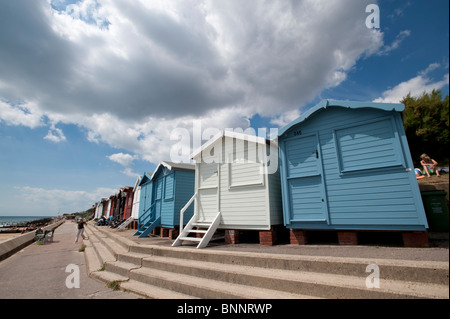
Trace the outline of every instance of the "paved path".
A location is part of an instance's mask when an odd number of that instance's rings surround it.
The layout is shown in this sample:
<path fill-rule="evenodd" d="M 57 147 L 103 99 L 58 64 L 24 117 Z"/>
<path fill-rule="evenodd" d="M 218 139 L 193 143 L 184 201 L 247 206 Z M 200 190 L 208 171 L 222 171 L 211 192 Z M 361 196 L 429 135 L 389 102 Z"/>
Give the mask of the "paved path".
<path fill-rule="evenodd" d="M 78 251 L 82 243 L 81 237 L 77 244 L 74 243 L 76 228 L 75 223 L 67 221 L 55 230 L 54 242 L 42 245 L 32 244 L 8 258 L 0 262 L 0 299 L 33 299 L 37 298 L 44 299 L 135 299 L 140 297 L 133 294 L 120 291 L 115 291 L 107 287 L 101 282 L 89 277 L 86 272 L 86 266 L 84 254 Z M 66 288 L 66 277 L 74 278 L 73 270 L 66 272 L 66 267 L 71 264 L 79 266 L 80 288 Z M 75 280 L 69 280 L 71 284 Z"/>

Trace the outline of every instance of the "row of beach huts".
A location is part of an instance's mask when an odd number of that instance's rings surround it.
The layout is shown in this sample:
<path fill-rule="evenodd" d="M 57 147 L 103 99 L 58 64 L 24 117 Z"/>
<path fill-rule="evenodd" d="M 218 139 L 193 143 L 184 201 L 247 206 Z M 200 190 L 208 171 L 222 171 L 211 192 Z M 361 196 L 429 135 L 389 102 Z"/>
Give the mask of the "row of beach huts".
<path fill-rule="evenodd" d="M 138 178 L 134 187 L 123 187 L 118 193 L 95 204 L 95 218 L 111 217 L 122 222 L 119 228 L 130 227 L 136 229 L 135 236 L 146 237 L 157 229 L 164 235 L 174 239 L 173 247 L 187 241 L 195 243 L 199 249 L 205 247 L 219 228 L 224 232 L 226 243 L 239 242 L 239 232 L 246 230 L 259 231 L 260 244 L 275 244 L 277 228 L 290 231 L 290 243 L 306 244 L 308 232 L 315 230 L 331 230 L 337 232 L 339 242 L 345 244 L 358 244 L 358 233 L 364 231 L 401 231 L 405 245 L 420 245 L 427 241 L 427 221 L 402 121 L 404 104 L 324 100 L 278 131 L 277 140 L 228 131 L 223 131 L 204 144 L 190 156 L 195 164 L 187 164 L 161 161 L 153 173 L 146 172 Z"/>

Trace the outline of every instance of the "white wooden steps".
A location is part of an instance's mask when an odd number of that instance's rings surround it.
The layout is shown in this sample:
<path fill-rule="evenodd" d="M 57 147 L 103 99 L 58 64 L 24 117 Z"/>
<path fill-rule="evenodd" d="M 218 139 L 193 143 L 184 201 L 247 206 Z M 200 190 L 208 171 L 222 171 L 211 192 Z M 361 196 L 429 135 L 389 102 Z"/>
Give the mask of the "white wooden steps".
<path fill-rule="evenodd" d="M 135 218 L 131 216 L 132 217 L 130 217 L 117 227 L 118 230 L 121 230 L 126 228 L 129 224 L 135 220 Z"/>
<path fill-rule="evenodd" d="M 183 230 L 182 230 L 177 238 L 172 245 L 173 247 L 181 245 L 183 241 L 189 241 L 198 243 L 197 248 L 204 248 L 206 247 L 220 224 L 221 214 L 219 211 L 216 216 L 212 222 L 198 222 L 198 216 L 194 215 Z M 196 237 L 188 236 L 192 234 L 203 234 L 203 237 Z"/>

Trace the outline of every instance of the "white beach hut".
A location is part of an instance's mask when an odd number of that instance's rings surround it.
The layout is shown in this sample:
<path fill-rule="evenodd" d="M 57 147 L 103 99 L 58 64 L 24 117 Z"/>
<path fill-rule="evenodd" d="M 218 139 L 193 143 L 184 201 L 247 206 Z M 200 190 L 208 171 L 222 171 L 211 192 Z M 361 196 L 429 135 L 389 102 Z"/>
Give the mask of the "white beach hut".
<path fill-rule="evenodd" d="M 134 220 L 138 220 L 139 216 L 139 208 L 140 196 L 141 186 L 139 185 L 142 177 L 140 176 L 139 176 L 136 181 L 134 188 L 134 196 L 133 201 L 132 212 L 131 216 L 132 216 Z"/>
<path fill-rule="evenodd" d="M 273 225 L 281 225 L 283 222 L 280 179 L 278 168 L 278 147 L 277 142 L 260 137 L 223 130 L 191 155 L 196 164 L 195 171 L 195 194 L 183 209 L 182 214 L 194 201 L 194 215 L 174 243 L 173 246 L 181 245 L 182 241 L 186 240 L 199 242 L 198 248 L 206 247 L 216 229 L 225 229 L 225 236 L 232 237 L 237 235 L 239 230 L 260 230 L 260 244 L 274 244 L 269 242 L 274 232 Z M 202 238 L 192 237 L 192 235 L 203 234 Z"/>
<path fill-rule="evenodd" d="M 104 202 L 100 201 L 96 203 L 94 218 L 97 219 L 101 218 L 103 210 L 103 203 Z"/>

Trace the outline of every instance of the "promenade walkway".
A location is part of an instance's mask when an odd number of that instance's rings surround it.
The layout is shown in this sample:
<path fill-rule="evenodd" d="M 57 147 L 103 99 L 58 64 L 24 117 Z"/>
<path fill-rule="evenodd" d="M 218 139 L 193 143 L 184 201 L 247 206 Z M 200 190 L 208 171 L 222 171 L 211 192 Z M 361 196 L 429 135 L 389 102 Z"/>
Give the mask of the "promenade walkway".
<path fill-rule="evenodd" d="M 105 283 L 87 275 L 87 265 L 84 253 L 78 251 L 84 240 L 80 238 L 79 243 L 75 244 L 76 223 L 67 221 L 55 230 L 54 241 L 41 245 L 33 243 L 10 257 L 0 262 L 0 299 L 139 299 L 138 295 L 122 291 L 115 291 L 107 287 Z M 245 243 L 234 245 L 228 245 L 221 243 L 213 243 L 205 250 L 195 250 L 191 252 L 216 254 L 222 252 L 227 255 L 236 253 L 261 254 L 277 259 L 277 254 L 299 256 L 305 256 L 299 259 L 329 257 L 334 260 L 338 258 L 352 258 L 367 259 L 367 263 L 371 263 L 376 258 L 388 264 L 395 264 L 397 259 L 401 262 L 413 265 L 417 262 L 449 262 L 448 238 L 437 245 L 434 241 L 432 247 L 424 248 L 390 247 L 366 246 L 362 245 L 354 246 L 330 245 L 287 245 L 263 246 L 256 243 Z M 100 227 L 96 230 L 97 235 L 93 237 L 104 236 L 106 232 L 116 236 L 123 237 L 135 246 L 137 250 L 154 249 L 160 247 L 169 251 L 172 240 L 155 236 L 143 238 L 137 238 L 132 230 L 119 231 L 104 227 Z M 66 270 L 70 264 L 79 269 L 79 288 L 69 288 L 66 284 L 67 277 L 74 277 L 73 268 Z M 192 251 L 190 247 L 178 247 L 180 253 Z M 100 274 L 109 273 L 107 269 Z M 92 234 L 93 229 L 89 228 L 89 233 Z M 114 261 L 106 264 L 112 266 Z M 383 267 L 383 275 L 387 273 Z M 89 244 L 90 240 L 83 243 Z"/>
<path fill-rule="evenodd" d="M 112 299 L 116 298 L 125 299 L 135 299 L 140 297 L 121 291 L 115 291 L 107 287 L 104 283 L 87 276 L 84 253 L 78 251 L 83 241 L 81 237 L 78 243 L 74 243 L 76 232 L 76 224 L 71 221 L 67 221 L 55 230 L 54 241 L 43 245 L 33 243 L 10 257 L 0 262 L 0 299 Z M 70 276 L 68 285 L 73 285 L 75 281 L 75 273 L 72 268 L 66 273 L 67 265 L 77 265 L 79 270 L 79 288 L 67 288 L 66 279 Z"/>

